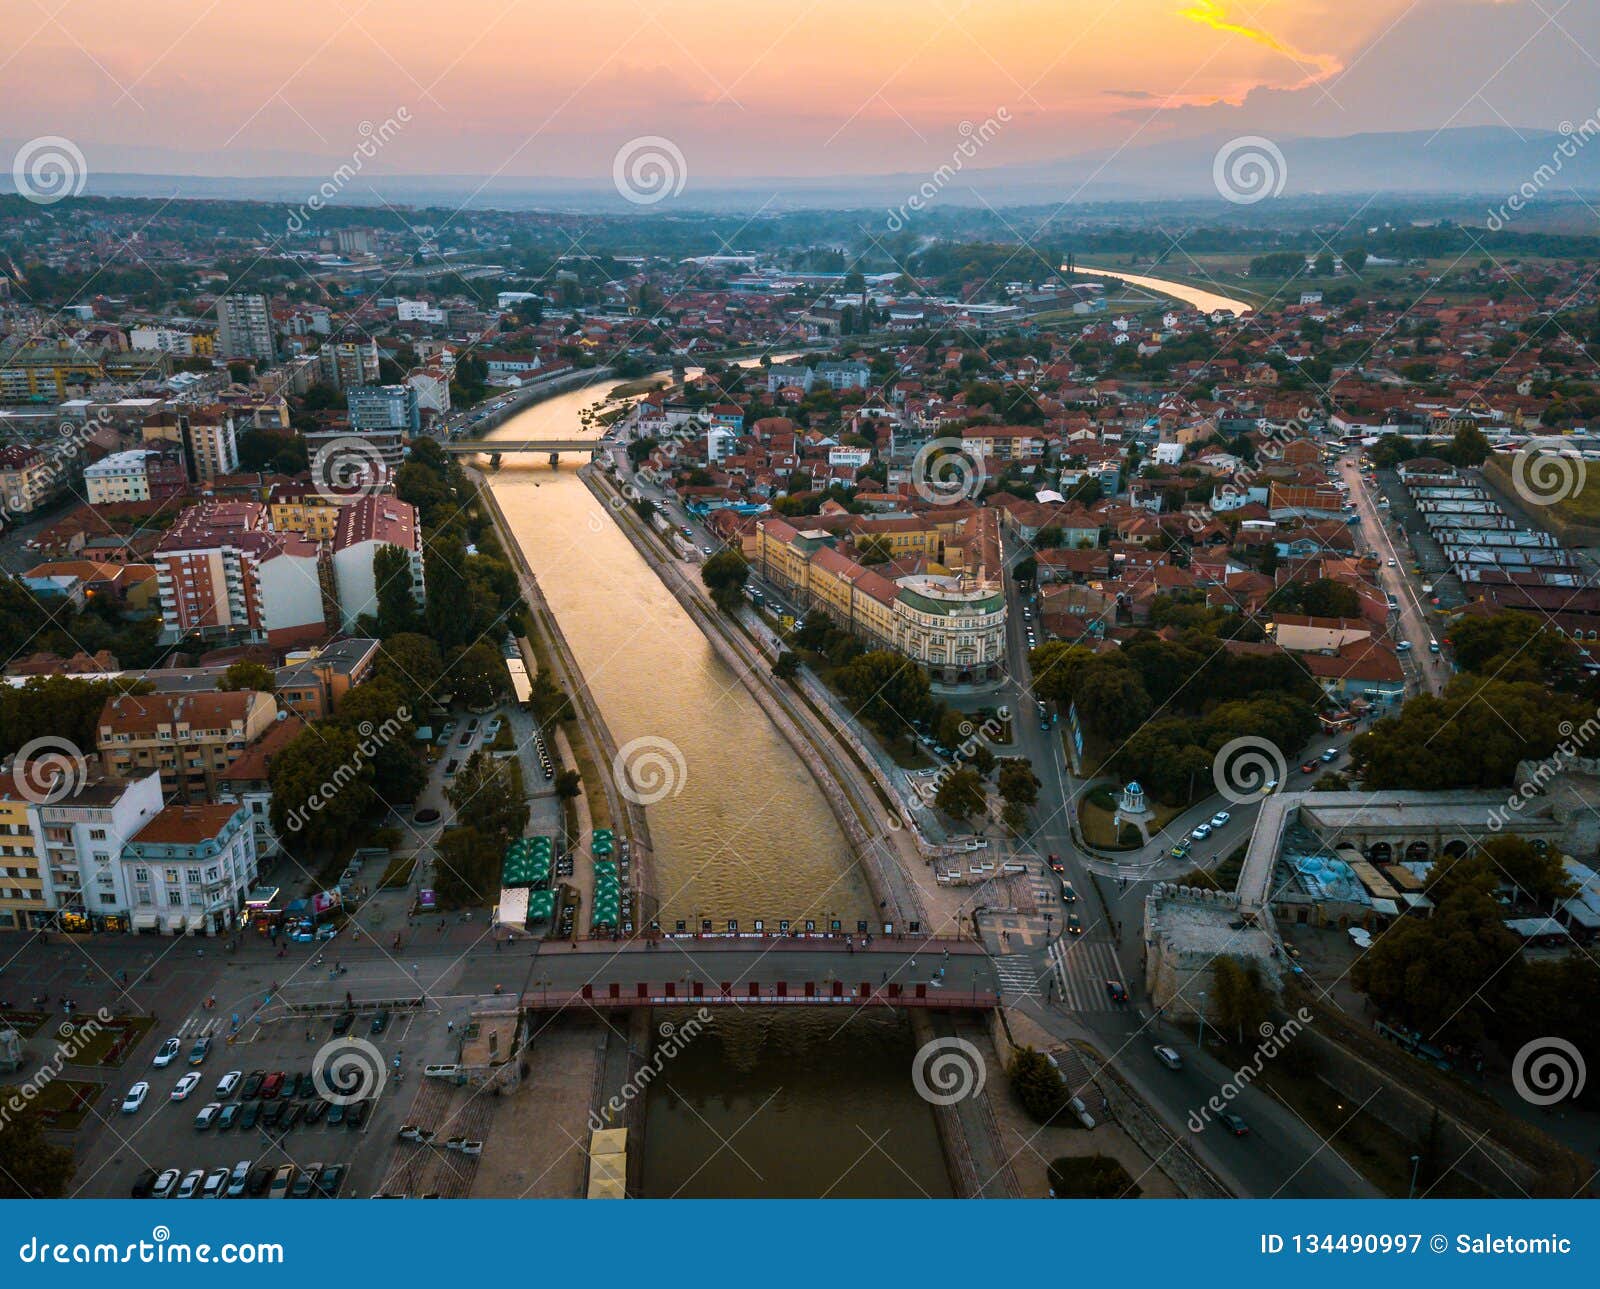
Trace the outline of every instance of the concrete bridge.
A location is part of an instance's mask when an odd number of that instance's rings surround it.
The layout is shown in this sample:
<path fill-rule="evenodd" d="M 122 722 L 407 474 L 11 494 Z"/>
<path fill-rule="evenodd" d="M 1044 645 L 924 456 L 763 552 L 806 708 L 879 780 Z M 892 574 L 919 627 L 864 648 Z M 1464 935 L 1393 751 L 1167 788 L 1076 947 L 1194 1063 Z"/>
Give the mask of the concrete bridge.
<path fill-rule="evenodd" d="M 553 455 L 563 453 L 586 453 L 592 456 L 599 456 L 606 446 L 598 438 L 580 439 L 510 440 L 464 440 L 440 445 L 445 453 L 461 456 L 472 455 L 502 456 L 508 453 L 544 453 Z"/>
<path fill-rule="evenodd" d="M 973 941 L 875 938 L 869 946 L 858 941 L 853 951 L 838 937 L 808 941 L 771 937 L 704 937 L 665 937 L 655 949 L 638 940 L 615 944 L 582 940 L 576 948 L 547 941 L 535 956 L 519 1002 L 530 1011 L 580 1008 L 881 1006 L 950 1010 L 989 1010 L 1000 1006 L 1000 985 L 989 953 Z"/>

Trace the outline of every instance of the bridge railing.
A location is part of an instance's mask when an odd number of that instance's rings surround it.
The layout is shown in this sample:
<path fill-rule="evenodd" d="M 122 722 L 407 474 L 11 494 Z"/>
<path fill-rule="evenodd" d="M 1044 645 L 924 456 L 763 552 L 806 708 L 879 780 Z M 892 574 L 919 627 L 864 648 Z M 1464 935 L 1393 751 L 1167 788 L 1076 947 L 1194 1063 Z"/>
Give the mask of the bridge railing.
<path fill-rule="evenodd" d="M 587 984 L 576 990 L 540 989 L 522 994 L 523 1008 L 552 1011 L 570 1006 L 608 1008 L 730 1006 L 878 1006 L 953 1009 L 993 1009 L 1001 1004 L 997 991 L 948 989 L 929 983 L 889 983 L 830 981 L 722 982 L 718 984 L 640 981 Z"/>

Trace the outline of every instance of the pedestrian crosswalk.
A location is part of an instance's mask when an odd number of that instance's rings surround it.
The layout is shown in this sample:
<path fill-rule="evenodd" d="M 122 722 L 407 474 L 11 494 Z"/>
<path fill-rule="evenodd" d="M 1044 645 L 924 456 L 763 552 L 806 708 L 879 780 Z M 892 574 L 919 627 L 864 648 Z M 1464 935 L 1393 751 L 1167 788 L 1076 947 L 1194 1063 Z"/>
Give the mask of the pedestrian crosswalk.
<path fill-rule="evenodd" d="M 1065 936 L 1049 944 L 1049 955 L 1055 982 L 1055 997 L 1067 1008 L 1080 1011 L 1104 1011 L 1117 1009 L 1105 985 L 1108 980 L 1124 983 L 1113 945 L 1109 941 Z"/>
<path fill-rule="evenodd" d="M 222 1032 L 224 1021 L 218 1014 L 192 1013 L 182 1023 L 176 1035 L 181 1038 L 216 1037 Z"/>
<path fill-rule="evenodd" d="M 1021 997 L 1042 997 L 1049 974 L 1034 957 L 1026 955 L 996 956 L 993 961 L 1003 994 Z"/>

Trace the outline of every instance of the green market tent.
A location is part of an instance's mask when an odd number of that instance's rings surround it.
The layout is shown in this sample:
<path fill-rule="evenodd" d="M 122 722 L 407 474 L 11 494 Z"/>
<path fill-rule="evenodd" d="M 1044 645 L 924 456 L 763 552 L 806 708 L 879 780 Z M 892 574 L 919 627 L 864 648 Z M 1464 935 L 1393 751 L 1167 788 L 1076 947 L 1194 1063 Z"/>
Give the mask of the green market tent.
<path fill-rule="evenodd" d="M 592 853 L 597 856 L 608 855 L 614 851 L 614 833 L 609 829 L 596 829 L 593 834 L 591 844 Z"/>
<path fill-rule="evenodd" d="M 547 890 L 531 892 L 528 897 L 527 917 L 530 921 L 539 920 L 552 920 L 555 904 L 555 893 Z"/>

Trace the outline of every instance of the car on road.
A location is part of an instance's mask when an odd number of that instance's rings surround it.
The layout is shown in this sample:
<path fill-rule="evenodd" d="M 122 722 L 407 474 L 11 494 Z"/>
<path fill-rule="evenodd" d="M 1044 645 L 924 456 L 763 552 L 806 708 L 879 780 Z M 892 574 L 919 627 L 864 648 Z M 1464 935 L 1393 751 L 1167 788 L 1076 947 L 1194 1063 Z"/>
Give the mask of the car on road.
<path fill-rule="evenodd" d="M 140 1081 L 131 1086 L 122 1102 L 121 1109 L 122 1113 L 127 1114 L 137 1113 L 144 1103 L 149 1093 L 149 1084 L 145 1081 Z"/>
<path fill-rule="evenodd" d="M 243 1078 L 243 1071 L 233 1070 L 227 1072 L 219 1079 L 216 1087 L 215 1094 L 218 1098 L 225 1098 L 230 1096 Z"/>
<path fill-rule="evenodd" d="M 1306 774 L 1315 774 L 1319 768 L 1316 760 L 1304 762 L 1299 768 L 1301 773 Z"/>
<path fill-rule="evenodd" d="M 1212 829 L 1217 829 L 1227 824 L 1231 818 L 1231 814 L 1226 811 L 1220 811 L 1212 816 L 1210 822 Z"/>
<path fill-rule="evenodd" d="M 1195 826 L 1190 835 L 1190 840 L 1203 840 L 1210 835 L 1211 829 L 1209 823 L 1202 823 Z"/>
<path fill-rule="evenodd" d="M 162 1199 L 171 1198 L 178 1187 L 182 1177 L 180 1170 L 176 1168 L 167 1168 L 160 1173 L 153 1185 L 150 1197 Z"/>
<path fill-rule="evenodd" d="M 1127 989 L 1121 982 L 1113 980 L 1106 980 L 1105 985 L 1108 995 L 1113 1003 L 1119 1005 L 1126 1005 L 1129 1000 Z"/>
<path fill-rule="evenodd" d="M 1071 904 L 1076 902 L 1078 898 L 1073 883 L 1069 880 L 1063 880 L 1061 883 L 1061 897 L 1064 903 Z"/>
<path fill-rule="evenodd" d="M 150 1198 L 158 1178 L 156 1170 L 147 1168 L 140 1173 L 130 1188 L 130 1197 L 135 1198 Z"/>
<path fill-rule="evenodd" d="M 1048 855 L 1047 862 L 1050 869 L 1054 872 L 1059 874 L 1065 871 L 1063 863 L 1058 854 L 1052 853 Z"/>
<path fill-rule="evenodd" d="M 176 1193 L 176 1198 L 186 1199 L 195 1197 L 205 1178 L 204 1169 L 193 1169 L 183 1177 Z"/>
<path fill-rule="evenodd" d="M 1173 1048 L 1167 1045 L 1155 1045 L 1153 1049 L 1154 1053 L 1159 1060 L 1170 1069 L 1177 1070 L 1183 1068 L 1183 1062 L 1179 1053 Z"/>
<path fill-rule="evenodd" d="M 238 1120 L 243 1107 L 237 1102 L 229 1102 L 223 1106 L 217 1120 L 216 1126 L 219 1131 L 226 1131 L 232 1129 Z"/>
<path fill-rule="evenodd" d="M 248 1184 L 252 1166 L 252 1161 L 245 1159 L 237 1162 L 230 1175 L 226 1193 L 227 1197 L 240 1197 L 244 1194 Z"/>
<path fill-rule="evenodd" d="M 196 1116 L 195 1127 L 197 1131 L 205 1131 L 210 1129 L 216 1121 L 222 1109 L 221 1103 L 213 1102 L 203 1106 Z"/>
<path fill-rule="evenodd" d="M 1338 759 L 1340 753 L 1337 748 L 1327 748 L 1321 755 L 1321 761 L 1325 763 L 1331 763 Z"/>
<path fill-rule="evenodd" d="M 1393 558 L 1389 558 L 1386 562 L 1386 567 L 1393 568 L 1397 566 L 1397 561 Z"/>
<path fill-rule="evenodd" d="M 191 1071 L 182 1076 L 169 1096 L 172 1101 L 180 1101 L 188 1098 L 201 1081 L 201 1076 L 196 1072 Z"/>
<path fill-rule="evenodd" d="M 1395 649 L 1397 653 L 1405 653 L 1409 652 L 1412 646 L 1408 640 L 1402 639 L 1396 643 Z"/>
<path fill-rule="evenodd" d="M 1184 839 L 1170 849 L 1169 854 L 1172 858 L 1179 859 L 1185 858 L 1188 854 L 1191 848 L 1191 843 Z"/>
<path fill-rule="evenodd" d="M 1068 932 L 1073 935 L 1081 935 L 1084 931 L 1082 920 L 1077 913 L 1068 913 L 1066 921 L 1066 928 Z"/>
<path fill-rule="evenodd" d="M 1243 1137 L 1249 1134 L 1250 1130 L 1245 1120 L 1237 1114 L 1230 1112 L 1224 1112 L 1219 1115 L 1219 1121 L 1234 1137 Z"/>
<path fill-rule="evenodd" d="M 286 1198 L 296 1173 L 296 1167 L 291 1164 L 284 1164 L 277 1168 L 273 1175 L 267 1191 L 267 1199 L 279 1199 Z"/>
<path fill-rule="evenodd" d="M 179 1041 L 176 1037 L 166 1040 L 153 1058 L 152 1065 L 156 1068 L 164 1068 L 172 1063 L 176 1058 L 180 1049 Z"/>
<path fill-rule="evenodd" d="M 186 1062 L 191 1066 L 200 1066 L 209 1055 L 213 1041 L 208 1037 L 201 1037 L 193 1044 Z"/>

